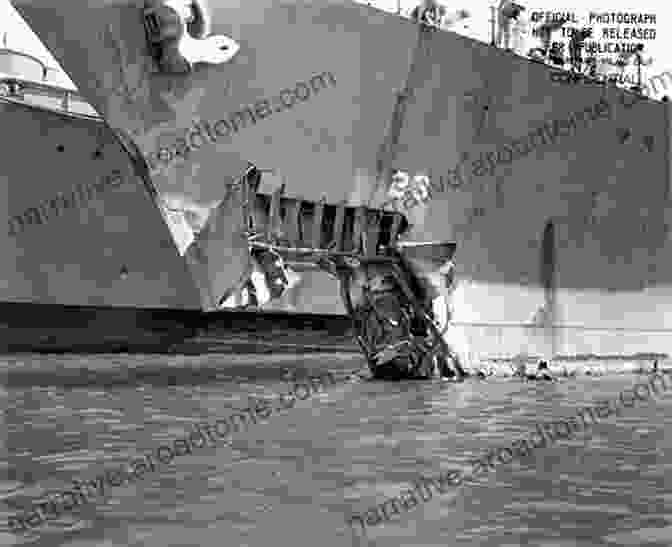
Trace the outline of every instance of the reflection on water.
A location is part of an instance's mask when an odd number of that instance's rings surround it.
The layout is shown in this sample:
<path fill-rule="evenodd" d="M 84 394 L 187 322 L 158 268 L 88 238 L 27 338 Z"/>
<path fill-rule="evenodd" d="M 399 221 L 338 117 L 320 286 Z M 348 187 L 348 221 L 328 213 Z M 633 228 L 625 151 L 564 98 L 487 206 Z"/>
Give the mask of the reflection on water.
<path fill-rule="evenodd" d="M 268 397 L 289 391 L 282 377 L 288 369 L 300 375 L 330 370 L 339 378 L 362 365 L 357 356 L 206 356 L 197 357 L 119 356 L 6 358 L 2 364 L 3 430 L 0 474 L 0 545 L 29 542 L 42 546 L 300 546 L 462 546 L 509 547 L 668 546 L 672 544 L 672 473 L 667 472 L 672 453 L 666 431 L 672 432 L 671 396 L 623 412 L 575 438 L 535 452 L 525 461 L 503 465 L 450 493 L 434 498 L 380 526 L 370 528 L 368 540 L 354 537 L 344 521 L 354 512 L 361 512 L 408 488 L 418 475 L 437 476 L 444 468 L 471 470 L 471 459 L 529 433 L 538 422 L 574 415 L 577 406 L 612 397 L 638 380 L 634 375 L 577 378 L 555 383 L 521 383 L 504 379 L 458 384 L 431 382 L 393 383 L 345 381 L 240 433 L 229 447 L 208 448 L 178 459 L 134 484 L 113 488 L 103 500 L 84 505 L 37 529 L 33 536 L 19 537 L 7 533 L 6 519 L 43 493 L 71 486 L 72 479 L 87 479 L 179 436 L 193 424 L 221 416 L 246 405 L 248 395 Z"/>

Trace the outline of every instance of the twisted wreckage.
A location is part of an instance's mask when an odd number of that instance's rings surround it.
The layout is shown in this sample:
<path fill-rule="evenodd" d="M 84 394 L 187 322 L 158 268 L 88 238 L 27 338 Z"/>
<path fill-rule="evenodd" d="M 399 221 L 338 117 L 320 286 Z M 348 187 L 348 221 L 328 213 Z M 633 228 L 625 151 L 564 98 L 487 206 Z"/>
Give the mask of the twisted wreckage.
<path fill-rule="evenodd" d="M 0 109 L 4 127 L 12 128 L 0 176 L 8 189 L 8 260 L 0 297 L 14 304 L 44 306 L 25 316 L 21 328 L 47 317 L 45 305 L 84 315 L 88 335 L 124 340 L 175 317 L 214 317 L 233 307 L 260 320 L 293 293 L 292 313 L 348 313 L 373 374 L 387 378 L 428 378 L 437 368 L 445 377 L 465 375 L 458 354 L 473 359 L 531 354 L 548 359 L 558 354 L 627 354 L 670 351 L 671 316 L 660 311 L 671 305 L 670 109 L 603 82 L 571 87 L 552 80 L 550 66 L 347 0 L 256 0 L 243 4 L 186 0 L 11 0 L 14 7 L 41 39 L 78 88 L 59 92 L 96 111 L 79 113 L 32 99 L 60 91 L 41 76 L 4 76 Z M 459 291 L 449 295 L 441 271 L 453 263 Z M 30 147 L 40 161 L 24 162 L 21 152 Z M 16 322 L 16 313 L 5 324 L 17 337 Z M 449 347 L 443 329 L 452 313 Z M 455 296 L 452 311 L 439 304 Z M 631 184 L 647 171 L 647 184 Z"/>
<path fill-rule="evenodd" d="M 121 71 L 122 81 L 107 82 L 108 70 L 94 70 L 95 92 L 81 89 L 114 128 L 110 140 L 116 140 L 130 160 L 131 170 L 116 168 L 94 184 L 77 183 L 9 218 L 10 238 L 34 237 L 37 227 L 49 224 L 55 227 L 69 211 L 89 209 L 92 201 L 138 180 L 160 210 L 197 289 L 202 310 L 209 312 L 227 308 L 255 310 L 287 292 L 297 268 L 319 270 L 338 280 L 343 304 L 351 317 L 358 342 L 376 378 L 430 378 L 436 369 L 445 376 L 465 375 L 455 354 L 450 353 L 433 316 L 431 287 L 411 260 L 417 249 L 399 246 L 399 239 L 410 227 L 403 213 L 341 203 L 337 205 L 283 196 L 284 186 L 270 193 L 259 192 L 263 173 L 249 163 L 238 177 L 241 161 L 233 160 L 234 169 L 227 168 L 221 193 L 206 200 L 197 175 L 191 184 L 179 176 L 166 180 L 164 172 L 197 156 L 200 148 L 240 132 L 247 125 L 295 106 L 336 82 L 332 73 L 323 73 L 284 91 L 274 100 L 262 100 L 212 122 L 195 123 L 184 136 L 148 155 L 144 138 L 152 133 L 152 123 L 170 124 L 170 107 L 161 90 L 152 98 L 139 127 L 130 127 L 118 117 L 141 96 L 158 82 L 160 89 L 188 88 L 197 66 L 225 64 L 239 53 L 239 43 L 223 35 L 210 36 L 211 15 L 208 6 L 200 2 L 149 2 L 136 6 L 123 2 L 98 6 L 116 13 L 102 28 L 104 52 L 117 52 L 115 67 Z M 20 74 L 8 75 L 2 79 L 4 110 L 35 109 L 29 97 L 37 95 L 70 100 L 81 96 Z M 129 92 L 127 74 L 140 67 L 149 71 L 136 87 L 136 94 Z M 65 107 L 73 123 L 91 122 L 95 115 L 76 114 Z M 442 251 L 441 263 L 447 260 L 455 247 L 430 244 L 428 248 Z M 59 46 L 52 51 L 64 54 L 65 65 L 69 70 L 77 60 Z M 31 57 L 5 49 L 15 62 Z M 65 18 L 73 4 L 53 13 Z M 129 278 L 129 268 L 125 264 L 120 267 L 121 277 Z M 96 120 L 98 132 L 110 131 Z M 97 94 L 110 92 L 100 104 Z M 86 70 L 103 67 L 94 61 Z M 139 56 L 134 67 L 129 53 Z M 40 21 L 33 26 L 39 33 Z M 71 73 L 78 82 L 77 70 Z"/>
<path fill-rule="evenodd" d="M 432 302 L 438 294 L 418 264 L 426 263 L 421 254 L 431 253 L 434 262 L 447 262 L 455 247 L 449 244 L 405 245 L 398 240 L 409 227 L 406 218 L 398 212 L 385 212 L 361 206 L 332 205 L 282 197 L 282 187 L 271 195 L 257 192 L 263 175 L 252 165 L 234 186 L 228 198 L 240 205 L 236 209 L 242 212 L 242 223 L 250 255 L 248 267 L 237 283 L 220 298 L 220 304 L 232 301 L 244 306 L 259 303 L 261 293 L 267 285 L 270 298 L 278 298 L 290 283 L 287 263 L 314 265 L 338 280 L 343 303 L 352 320 L 357 341 L 374 376 L 386 379 L 429 379 L 437 372 L 442 376 L 460 378 L 467 375 L 458 358 L 445 341 L 433 313 Z M 252 271 L 263 271 L 264 285 L 254 285 Z"/>

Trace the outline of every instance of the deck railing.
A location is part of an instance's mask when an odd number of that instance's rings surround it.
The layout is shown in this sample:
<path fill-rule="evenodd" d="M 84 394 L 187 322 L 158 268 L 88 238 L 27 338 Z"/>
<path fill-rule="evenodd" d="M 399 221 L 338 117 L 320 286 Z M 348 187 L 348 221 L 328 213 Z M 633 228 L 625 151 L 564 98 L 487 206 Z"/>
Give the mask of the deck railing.
<path fill-rule="evenodd" d="M 59 110 L 71 114 L 100 118 L 100 116 L 90 104 L 77 92 L 60 86 L 44 82 L 38 82 L 13 76 L 0 76 L 0 98 L 6 98 L 16 100 L 39 107 Z"/>

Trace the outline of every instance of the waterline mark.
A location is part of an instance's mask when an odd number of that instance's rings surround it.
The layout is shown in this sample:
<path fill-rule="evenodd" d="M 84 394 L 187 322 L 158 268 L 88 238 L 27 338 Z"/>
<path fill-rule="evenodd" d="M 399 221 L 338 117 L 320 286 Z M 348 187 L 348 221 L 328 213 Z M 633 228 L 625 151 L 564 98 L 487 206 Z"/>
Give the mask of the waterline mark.
<path fill-rule="evenodd" d="M 273 406 L 269 400 L 249 397 L 250 404 L 247 408 L 238 410 L 229 417 L 195 425 L 194 430 L 168 444 L 163 444 L 151 452 L 132 459 L 124 466 L 99 474 L 96 478 L 85 481 L 73 480 L 73 488 L 45 495 L 46 500 L 32 503 L 30 509 L 21 515 L 17 514 L 8 519 L 8 527 L 14 534 L 25 533 L 49 520 L 57 519 L 65 512 L 71 511 L 76 507 L 90 502 L 89 496 L 104 496 L 108 486 L 113 487 L 131 484 L 142 478 L 148 471 L 155 472 L 159 464 L 169 465 L 176 457 L 192 454 L 194 448 L 205 448 L 216 445 L 231 435 L 245 430 L 250 423 L 256 424 L 258 419 L 266 420 L 276 411 L 295 407 L 297 399 L 305 400 L 311 397 L 314 392 L 320 392 L 320 388 L 326 390 L 327 378 L 333 387 L 337 382 L 332 372 L 326 372 L 317 377 L 311 377 L 300 383 L 294 379 L 289 394 L 279 394 L 277 408 Z M 231 444 L 231 440 L 227 439 L 224 444 Z"/>

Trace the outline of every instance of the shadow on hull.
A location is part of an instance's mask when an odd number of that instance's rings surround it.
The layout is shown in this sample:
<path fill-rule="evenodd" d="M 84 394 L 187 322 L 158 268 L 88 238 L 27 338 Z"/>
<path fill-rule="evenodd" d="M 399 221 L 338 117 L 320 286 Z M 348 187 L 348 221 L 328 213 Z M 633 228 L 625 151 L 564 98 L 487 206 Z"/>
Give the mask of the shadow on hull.
<path fill-rule="evenodd" d="M 3 335 L 0 345 L 0 353 L 60 353 L 64 354 L 137 353 L 194 355 L 208 353 L 301 353 L 321 351 L 335 351 L 358 352 L 351 330 L 351 323 L 348 317 L 336 315 L 299 314 L 278 312 L 226 311 L 205 313 L 194 310 L 111 308 L 23 303 L 2 303 L 0 307 L 0 325 Z"/>

